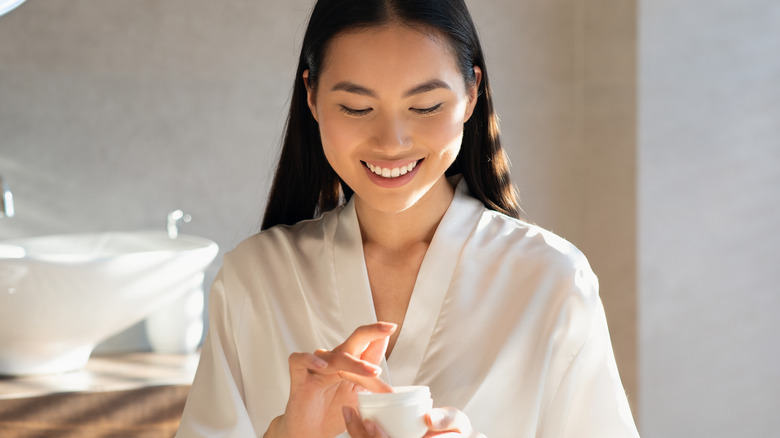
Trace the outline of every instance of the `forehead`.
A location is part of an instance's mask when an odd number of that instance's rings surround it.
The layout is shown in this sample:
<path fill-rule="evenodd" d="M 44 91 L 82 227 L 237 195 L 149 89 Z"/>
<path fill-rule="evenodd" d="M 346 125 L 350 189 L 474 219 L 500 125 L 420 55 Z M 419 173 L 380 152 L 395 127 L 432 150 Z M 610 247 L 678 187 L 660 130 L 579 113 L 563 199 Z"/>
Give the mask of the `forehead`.
<path fill-rule="evenodd" d="M 402 88 L 432 79 L 440 79 L 450 82 L 463 82 L 454 53 L 447 38 L 433 30 L 412 28 L 399 25 L 389 25 L 348 31 L 338 34 L 329 42 L 326 52 L 324 67 L 320 76 L 320 81 L 334 83 L 345 80 L 356 82 L 366 86 Z"/>

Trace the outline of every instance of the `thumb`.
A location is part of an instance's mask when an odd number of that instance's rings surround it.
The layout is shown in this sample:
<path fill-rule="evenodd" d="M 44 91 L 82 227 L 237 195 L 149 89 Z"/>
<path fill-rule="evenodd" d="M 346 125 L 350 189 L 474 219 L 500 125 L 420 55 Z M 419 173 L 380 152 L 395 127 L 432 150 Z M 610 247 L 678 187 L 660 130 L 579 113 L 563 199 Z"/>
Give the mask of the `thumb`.
<path fill-rule="evenodd" d="M 448 430 L 449 426 L 452 421 L 451 414 L 448 408 L 434 408 L 427 414 L 425 418 L 428 426 L 431 430 L 437 431 Z"/>
<path fill-rule="evenodd" d="M 452 407 L 446 407 L 442 408 L 433 408 L 426 416 L 426 421 L 430 429 L 434 431 L 450 431 L 463 433 L 467 433 L 471 432 L 471 426 L 468 417 L 462 412 Z"/>

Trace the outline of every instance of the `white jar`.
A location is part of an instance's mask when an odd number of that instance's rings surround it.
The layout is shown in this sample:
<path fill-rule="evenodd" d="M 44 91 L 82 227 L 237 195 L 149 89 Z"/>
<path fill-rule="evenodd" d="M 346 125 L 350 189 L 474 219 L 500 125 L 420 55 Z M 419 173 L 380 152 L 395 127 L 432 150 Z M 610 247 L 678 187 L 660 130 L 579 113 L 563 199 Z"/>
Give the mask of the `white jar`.
<path fill-rule="evenodd" d="M 428 429 L 423 416 L 432 409 L 432 401 L 430 391 L 427 386 L 403 386 L 393 388 L 394 392 L 390 393 L 378 393 L 362 392 L 358 393 L 358 401 L 359 411 L 363 419 L 369 419 L 378 425 L 392 438 L 420 438 L 424 436 Z"/>

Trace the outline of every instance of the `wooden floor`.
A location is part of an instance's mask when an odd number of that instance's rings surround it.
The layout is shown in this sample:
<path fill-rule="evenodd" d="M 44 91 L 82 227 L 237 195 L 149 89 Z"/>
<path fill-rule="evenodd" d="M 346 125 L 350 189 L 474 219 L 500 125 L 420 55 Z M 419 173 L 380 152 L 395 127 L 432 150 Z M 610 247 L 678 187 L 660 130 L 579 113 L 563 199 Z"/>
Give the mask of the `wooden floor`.
<path fill-rule="evenodd" d="M 56 375 L 9 378 L 0 378 L 0 438 L 170 438 L 175 435 L 197 363 L 198 355 L 165 355 L 149 353 L 135 353 L 91 358 L 84 370 Z"/>
<path fill-rule="evenodd" d="M 125 391 L 94 393 L 75 393 L 16 399 L 0 400 L 0 434 L 3 438 L 74 437 L 72 438 L 109 437 L 168 438 L 174 437 L 189 389 L 189 386 L 159 386 Z"/>

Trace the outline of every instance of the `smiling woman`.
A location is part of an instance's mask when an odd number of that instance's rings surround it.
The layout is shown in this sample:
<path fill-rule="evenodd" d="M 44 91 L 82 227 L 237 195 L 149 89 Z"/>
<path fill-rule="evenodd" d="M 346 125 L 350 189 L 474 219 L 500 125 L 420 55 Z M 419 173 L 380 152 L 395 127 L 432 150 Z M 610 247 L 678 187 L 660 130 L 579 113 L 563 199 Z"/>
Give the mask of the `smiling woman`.
<path fill-rule="evenodd" d="M 452 186 L 446 181 L 445 173 L 454 161 L 460 149 L 464 125 L 472 115 L 482 70 L 474 66 L 474 80 L 467 84 L 460 72 L 445 37 L 398 25 L 381 27 L 342 33 L 333 38 L 328 49 L 329 60 L 316 81 L 309 81 L 309 69 L 302 74 L 307 87 L 307 103 L 320 128 L 320 136 L 325 156 L 335 172 L 355 193 L 361 219 L 374 223 L 373 212 L 400 213 L 416 205 L 424 195 L 438 206 L 437 215 L 442 216 L 452 197 Z M 433 203 L 423 206 L 429 210 Z"/>
<path fill-rule="evenodd" d="M 411 420 L 427 429 L 424 436 L 505 437 L 637 437 L 637 433 L 616 368 L 596 278 L 584 256 L 571 243 L 519 219 L 519 207 L 500 140 L 484 56 L 473 24 L 463 0 L 319 0 L 314 7 L 303 43 L 282 150 L 261 231 L 225 256 L 223 267 L 211 290 L 210 328 L 178 436 L 387 437 L 382 428 L 357 412 L 359 391 L 388 392 L 399 386 L 428 387 L 436 408 Z"/>
<path fill-rule="evenodd" d="M 451 87 L 453 83 L 465 84 L 480 97 L 472 102 L 474 115 L 462 125 L 463 139 L 460 152 L 446 172 L 447 176 L 460 174 L 469 185 L 471 193 L 489 208 L 518 218 L 520 209 L 516 189 L 509 179 L 508 161 L 500 142 L 497 117 L 494 113 L 490 87 L 481 46 L 468 10 L 462 2 L 432 1 L 412 2 L 381 2 L 328 1 L 316 3 L 312 16 L 322 19 L 310 20 L 301 51 L 283 148 L 263 220 L 263 229 L 279 224 L 292 224 L 333 208 L 345 198 L 351 197 L 353 187 L 342 183 L 342 176 L 336 173 L 324 155 L 321 134 L 322 125 L 315 118 L 309 97 L 313 89 L 321 93 L 320 75 L 331 68 L 344 71 L 344 63 L 331 52 L 331 46 L 352 34 L 358 36 L 349 39 L 359 52 L 346 53 L 351 58 L 342 60 L 359 69 L 329 84 L 332 92 L 342 91 L 355 97 L 368 97 L 382 90 L 371 90 L 369 83 L 411 75 L 416 68 L 431 69 L 431 63 L 415 50 L 417 58 L 410 58 L 418 40 L 429 55 L 436 48 L 437 63 L 444 58 L 447 67 L 454 65 L 461 78 L 457 80 L 416 75 L 418 82 L 404 90 L 405 97 L 410 98 L 439 88 L 455 92 L 463 92 L 464 84 L 459 89 Z M 396 45 L 396 58 L 383 60 L 387 66 L 391 63 L 394 76 L 384 70 L 374 79 L 361 58 L 372 55 L 374 59 L 392 55 L 369 44 L 361 44 L 363 38 L 391 24 L 403 29 L 411 37 Z M 356 102 L 338 102 L 345 116 L 361 117 L 369 107 L 362 107 Z M 416 112 L 439 111 L 434 101 L 410 108 Z M 355 78 L 361 73 L 370 79 L 365 83 L 357 83 Z M 373 64 L 374 72 L 381 69 Z"/>

